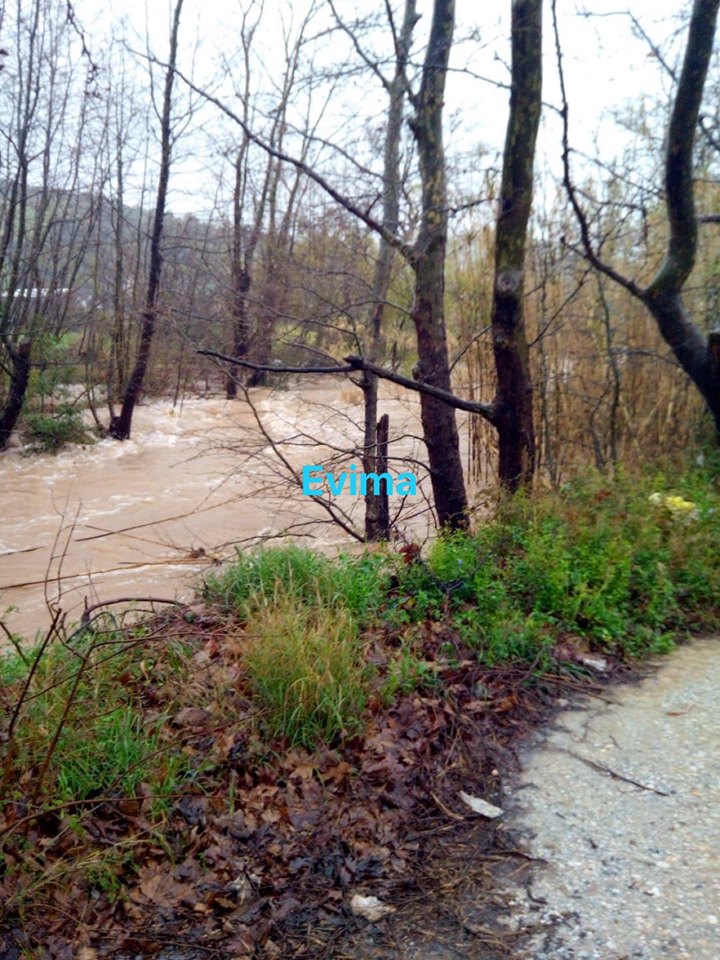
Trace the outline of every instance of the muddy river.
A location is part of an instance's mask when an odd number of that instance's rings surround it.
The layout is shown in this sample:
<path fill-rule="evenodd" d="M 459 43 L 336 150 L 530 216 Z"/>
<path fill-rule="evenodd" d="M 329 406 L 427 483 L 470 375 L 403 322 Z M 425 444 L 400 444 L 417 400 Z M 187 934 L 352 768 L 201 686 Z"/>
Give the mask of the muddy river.
<path fill-rule="evenodd" d="M 30 638 L 49 624 L 53 608 L 60 607 L 69 621 L 77 620 L 86 604 L 124 597 L 191 598 L 199 575 L 212 564 L 232 558 L 235 550 L 285 535 L 327 550 L 357 542 L 329 519 L 325 510 L 288 479 L 293 472 L 336 456 L 338 465 L 360 461 L 351 451 L 361 441 L 360 391 L 344 382 L 325 382 L 321 385 L 252 391 L 252 402 L 193 398 L 173 407 L 170 402 L 154 401 L 137 408 L 132 439 L 121 443 L 107 439 L 86 447 L 72 447 L 55 454 L 28 455 L 21 447 L 0 454 L 3 523 L 0 529 L 0 618 L 7 629 Z M 408 469 L 423 474 L 414 461 L 422 459 L 417 398 L 388 389 L 380 409 L 390 414 L 392 474 Z M 430 523 L 423 479 L 416 497 L 391 498 L 391 511 L 402 508 L 399 525 L 414 536 L 424 536 Z M 344 495 L 339 499 L 347 524 L 362 530 L 362 499 Z M 282 440 L 283 464 L 273 450 L 273 443 Z"/>

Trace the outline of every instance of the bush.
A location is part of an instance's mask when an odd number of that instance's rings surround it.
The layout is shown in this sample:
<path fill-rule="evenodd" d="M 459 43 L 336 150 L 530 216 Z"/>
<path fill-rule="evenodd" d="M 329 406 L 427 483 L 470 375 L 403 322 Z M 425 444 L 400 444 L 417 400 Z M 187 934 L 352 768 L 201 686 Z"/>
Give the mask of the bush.
<path fill-rule="evenodd" d="M 668 649 L 670 632 L 693 626 L 716 627 L 720 615 L 715 600 L 720 590 L 720 503 L 712 475 L 695 469 L 670 483 L 659 473 L 609 481 L 595 475 L 573 481 L 560 492 L 515 497 L 501 504 L 496 516 L 473 535 L 456 534 L 440 537 L 431 547 L 426 562 L 398 570 L 399 585 L 387 610 L 394 623 L 417 622 L 444 613 L 464 640 L 487 662 L 518 658 L 544 661 L 558 633 L 572 634 L 599 648 L 635 656 Z M 682 513 L 671 508 L 679 498 L 689 503 Z"/>
<path fill-rule="evenodd" d="M 23 435 L 29 443 L 32 452 L 48 452 L 55 453 L 64 446 L 71 443 L 82 444 L 88 444 L 93 442 L 90 432 L 83 421 L 81 412 L 76 408 L 69 405 L 62 405 L 54 415 L 38 413 L 29 414 L 24 417 L 23 428 Z"/>

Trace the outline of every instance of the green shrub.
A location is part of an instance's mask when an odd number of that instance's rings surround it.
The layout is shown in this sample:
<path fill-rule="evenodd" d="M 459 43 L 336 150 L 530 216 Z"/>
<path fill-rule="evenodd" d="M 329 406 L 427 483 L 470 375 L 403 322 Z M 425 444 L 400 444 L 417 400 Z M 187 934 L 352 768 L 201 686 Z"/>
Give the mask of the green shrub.
<path fill-rule="evenodd" d="M 71 443 L 82 444 L 88 444 L 93 442 L 90 432 L 84 423 L 81 412 L 76 408 L 69 405 L 62 405 L 55 414 L 30 413 L 25 416 L 23 422 L 23 433 L 25 438 L 29 443 L 32 452 L 48 452 L 55 453 L 64 446 Z"/>
<path fill-rule="evenodd" d="M 658 472 L 609 481 L 595 474 L 576 479 L 558 493 L 546 492 L 531 497 L 521 494 L 502 502 L 494 519 L 484 523 L 475 535 L 443 535 L 432 545 L 425 562 L 397 569 L 398 586 L 387 613 L 392 623 L 413 622 L 445 613 L 462 638 L 488 663 L 516 657 L 542 661 L 558 632 L 587 638 L 595 646 L 636 656 L 668 649 L 672 631 L 695 625 L 713 628 L 720 619 L 720 608 L 715 599 L 720 593 L 720 504 L 714 480 L 707 472 L 694 470 L 675 479 L 672 485 Z M 695 505 L 680 512 L 662 506 L 663 497 L 674 494 Z"/>

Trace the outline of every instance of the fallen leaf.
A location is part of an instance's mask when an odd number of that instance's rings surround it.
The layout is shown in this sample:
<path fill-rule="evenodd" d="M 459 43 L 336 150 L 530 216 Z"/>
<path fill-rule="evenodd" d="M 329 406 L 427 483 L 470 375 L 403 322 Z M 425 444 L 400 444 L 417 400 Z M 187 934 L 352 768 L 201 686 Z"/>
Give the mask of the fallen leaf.
<path fill-rule="evenodd" d="M 366 896 L 355 894 L 350 901 L 350 906 L 353 913 L 364 918 L 374 922 L 395 911 L 394 907 L 384 903 L 374 896 Z"/>
<path fill-rule="evenodd" d="M 211 719 L 211 715 L 208 711 L 198 707 L 188 706 L 180 709 L 171 721 L 177 726 L 202 727 Z"/>
<path fill-rule="evenodd" d="M 490 819 L 494 819 L 502 815 L 503 811 L 502 809 L 487 802 L 479 798 L 469 795 L 463 791 L 459 791 L 459 797 L 476 813 Z"/>

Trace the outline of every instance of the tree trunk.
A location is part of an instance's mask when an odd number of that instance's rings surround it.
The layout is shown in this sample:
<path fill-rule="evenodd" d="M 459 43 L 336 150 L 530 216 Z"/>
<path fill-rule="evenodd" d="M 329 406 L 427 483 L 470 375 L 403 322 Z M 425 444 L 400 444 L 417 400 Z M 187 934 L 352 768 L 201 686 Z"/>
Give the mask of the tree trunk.
<path fill-rule="evenodd" d="M 183 0 L 176 0 L 170 42 L 170 54 L 165 79 L 161 125 L 161 155 L 160 172 L 151 239 L 148 284 L 136 360 L 126 387 L 120 414 L 110 418 L 109 435 L 122 441 L 130 437 L 133 413 L 141 393 L 150 355 L 157 319 L 157 305 L 163 259 L 161 249 L 171 159 L 172 137 L 172 96 L 177 55 L 179 24 Z"/>
<path fill-rule="evenodd" d="M 232 283 L 233 356 L 244 359 L 250 352 L 252 340 L 248 307 L 248 295 L 252 285 L 255 254 L 262 230 L 262 224 L 274 173 L 274 160 L 269 159 L 262 191 L 255 208 L 254 219 L 251 233 L 243 253 L 243 209 L 246 191 L 248 154 L 250 142 L 246 136 L 236 161 L 236 174 L 234 194 L 233 234 L 232 257 L 231 263 Z M 234 399 L 237 395 L 238 366 L 234 364 L 229 370 L 226 386 L 226 399 Z M 251 377 L 248 381 L 249 386 L 254 385 Z"/>
<path fill-rule="evenodd" d="M 667 138 L 665 173 L 665 192 L 670 235 L 665 259 L 655 278 L 642 294 L 642 298 L 657 323 L 660 332 L 685 372 L 701 394 L 713 419 L 717 437 L 720 442 L 720 372 L 713 331 L 706 339 L 690 317 L 682 300 L 682 290 L 695 264 L 697 244 L 697 221 L 694 202 L 693 166 L 694 138 L 706 79 L 712 53 L 720 0 L 694 0 L 683 66 L 672 111 Z"/>
<path fill-rule="evenodd" d="M 377 423 L 376 432 L 377 455 L 376 460 L 376 474 L 381 475 L 388 472 L 389 414 L 384 414 Z M 385 532 L 384 539 L 388 539 L 390 534 L 390 519 L 388 495 L 386 486 L 383 486 L 383 491 L 377 494 L 376 501 L 378 508 L 378 529 Z"/>
<path fill-rule="evenodd" d="M 680 292 L 658 292 L 651 287 L 645 293 L 644 302 L 656 322 L 661 335 L 672 350 L 680 365 L 700 393 L 712 418 L 717 439 L 720 444 L 720 354 L 717 349 L 720 336 L 719 330 L 711 330 L 706 340 L 690 318 Z"/>
<path fill-rule="evenodd" d="M 400 151 L 405 93 L 405 74 L 413 30 L 419 19 L 415 0 L 406 0 L 402 27 L 399 35 L 396 53 L 395 71 L 392 81 L 385 81 L 389 102 L 384 145 L 383 172 L 383 226 L 394 235 L 398 231 L 401 182 L 400 167 Z M 383 314 L 391 280 L 394 250 L 384 237 L 380 236 L 373 280 L 371 314 L 369 320 L 370 337 L 368 356 L 373 363 L 380 361 Z M 384 472 L 379 463 L 380 441 L 378 434 L 378 377 L 366 370 L 361 381 L 364 398 L 364 432 L 363 471 L 367 474 Z M 372 484 L 368 484 L 365 499 L 365 537 L 368 542 L 390 539 L 389 514 L 386 491 L 376 492 Z M 387 460 L 387 434 L 384 439 L 385 445 L 385 460 Z"/>
<path fill-rule="evenodd" d="M 542 0 L 515 0 L 512 5 L 512 84 L 509 115 L 504 152 L 499 214 L 496 227 L 495 266 L 492 317 L 493 346 L 497 379 L 497 392 L 494 402 L 499 444 L 499 480 L 510 491 L 531 483 L 535 468 L 535 437 L 533 417 L 533 395 L 523 309 L 526 242 L 533 190 L 533 171 L 536 139 L 541 109 L 542 71 Z"/>
<path fill-rule="evenodd" d="M 117 165 L 116 179 L 117 201 L 111 213 L 114 238 L 113 319 L 110 356 L 108 363 L 107 384 L 107 402 L 111 419 L 115 417 L 115 401 L 123 389 L 126 381 L 128 357 L 128 346 L 126 336 L 125 308 L 123 287 L 125 274 L 124 257 L 124 234 L 125 226 L 123 141 L 119 130 L 116 137 Z"/>
<path fill-rule="evenodd" d="M 444 273 L 448 220 L 442 128 L 442 111 L 448 60 L 453 37 L 455 8 L 454 0 L 435 0 L 432 23 L 419 93 L 415 100 L 415 114 L 411 126 L 417 145 L 422 186 L 422 205 L 421 222 L 411 261 L 415 276 L 414 301 L 412 315 L 416 330 L 418 357 L 415 378 L 452 393 L 444 313 Z M 468 526 L 467 502 L 454 409 L 439 399 L 423 393 L 421 397 L 421 418 L 436 511 L 440 526 L 449 529 L 462 529 Z"/>
<path fill-rule="evenodd" d="M 5 404 L 0 413 L 0 450 L 4 450 L 7 446 L 21 413 L 29 380 L 31 368 L 31 353 L 32 343 L 27 339 L 20 342 L 15 349 L 6 342 L 5 346 L 12 365 L 9 390 Z"/>
<path fill-rule="evenodd" d="M 247 305 L 247 297 L 251 284 L 251 276 L 246 270 L 241 270 L 237 278 L 233 277 L 233 304 L 232 313 L 233 337 L 232 356 L 244 359 L 248 354 L 249 344 L 249 327 Z M 229 367 L 226 383 L 226 399 L 235 399 L 237 395 L 238 377 L 238 366 L 234 364 Z"/>

